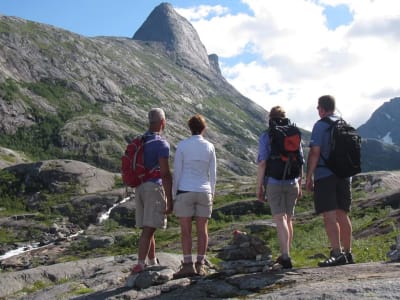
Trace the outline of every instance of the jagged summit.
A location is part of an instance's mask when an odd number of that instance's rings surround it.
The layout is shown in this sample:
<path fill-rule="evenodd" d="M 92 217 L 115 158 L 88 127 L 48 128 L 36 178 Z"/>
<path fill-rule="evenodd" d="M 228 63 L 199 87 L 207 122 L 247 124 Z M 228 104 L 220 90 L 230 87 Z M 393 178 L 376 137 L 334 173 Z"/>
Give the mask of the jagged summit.
<path fill-rule="evenodd" d="M 177 13 L 171 4 L 167 3 L 160 3 L 150 14 L 146 20 L 133 36 L 133 40 L 138 40 L 150 42 L 158 42 L 164 45 L 169 53 L 173 56 L 175 56 L 177 62 L 186 66 L 196 68 L 218 71 L 210 62 L 205 46 L 202 43 L 196 31 L 189 21 L 188 21 Z"/>
<path fill-rule="evenodd" d="M 382 105 L 375 111 L 374 111 L 369 120 L 358 128 L 360 135 L 364 138 L 372 138 L 377 139 L 385 143 L 390 144 L 400 145 L 400 131 L 398 125 L 400 118 L 400 97 L 396 97 L 387 102 Z"/>

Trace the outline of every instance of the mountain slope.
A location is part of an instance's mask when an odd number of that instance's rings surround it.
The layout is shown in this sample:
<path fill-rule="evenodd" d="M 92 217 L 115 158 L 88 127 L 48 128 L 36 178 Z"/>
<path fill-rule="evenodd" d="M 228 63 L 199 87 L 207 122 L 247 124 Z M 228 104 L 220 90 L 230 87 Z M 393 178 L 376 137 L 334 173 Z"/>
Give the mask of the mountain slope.
<path fill-rule="evenodd" d="M 216 64 L 218 60 L 215 55 L 208 57 L 191 24 L 178 15 L 169 4 L 160 4 L 134 36 L 139 39 L 108 37 L 87 38 L 55 27 L 6 16 L 0 16 L 0 133 L 0 146 L 16 150 L 22 150 L 34 159 L 68 158 L 88 162 L 112 171 L 119 171 L 119 159 L 129 138 L 145 130 L 147 112 L 152 106 L 164 107 L 168 119 L 166 135 L 173 147 L 177 141 L 189 135 L 186 122 L 193 113 L 203 113 L 208 121 L 207 137 L 216 145 L 220 175 L 253 175 L 255 170 L 254 162 L 258 135 L 264 128 L 266 111 L 239 93 L 222 77 Z M 168 35 L 165 40 L 154 38 L 148 33 L 160 29 L 153 23 L 167 25 Z M 185 41 L 191 41 L 190 47 L 184 48 Z"/>
<path fill-rule="evenodd" d="M 360 134 L 363 138 L 371 138 L 378 139 L 386 143 L 400 146 L 400 129 L 398 125 L 400 121 L 400 97 L 398 97 L 390 100 L 391 101 L 386 102 L 375 111 L 367 122 L 359 127 L 358 130 Z"/>
<path fill-rule="evenodd" d="M 400 131 L 399 127 L 400 119 L 400 98 L 398 97 L 392 99 L 380 106 L 377 110 L 373 112 L 369 120 L 358 128 L 358 132 L 363 137 L 362 152 L 362 168 L 363 172 L 378 170 L 396 170 L 400 169 Z"/>

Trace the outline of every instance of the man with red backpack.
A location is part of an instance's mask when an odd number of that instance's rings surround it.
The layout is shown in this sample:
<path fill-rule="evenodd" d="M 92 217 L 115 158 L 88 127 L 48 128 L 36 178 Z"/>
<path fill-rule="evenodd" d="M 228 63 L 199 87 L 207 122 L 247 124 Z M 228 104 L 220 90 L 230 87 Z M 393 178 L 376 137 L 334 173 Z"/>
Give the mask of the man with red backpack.
<path fill-rule="evenodd" d="M 154 235 L 157 228 L 166 228 L 167 219 L 166 215 L 172 213 L 172 177 L 169 165 L 170 147 L 168 142 L 161 136 L 166 124 L 165 112 L 159 108 L 153 108 L 148 112 L 149 128 L 144 135 L 144 164 L 147 170 L 157 170 L 158 176 L 152 176 L 143 183 L 136 187 L 135 197 L 136 205 L 136 226 L 142 229 L 138 247 L 138 262 L 132 269 L 132 273 L 138 273 L 144 270 L 145 264 L 152 265 L 158 264 L 155 253 L 155 239 Z"/>
<path fill-rule="evenodd" d="M 257 176 L 257 197 L 260 202 L 268 201 L 271 209 L 271 213 L 276 224 L 281 254 L 277 259 L 273 267 L 275 269 L 281 268 L 288 269 L 292 269 L 292 262 L 290 256 L 290 249 L 293 236 L 293 226 L 292 219 L 296 202 L 302 195 L 301 182 L 304 161 L 301 143 L 301 134 L 298 128 L 286 118 L 286 114 L 281 106 L 274 106 L 269 113 L 269 128 L 259 137 L 259 148 L 257 161 L 258 165 Z"/>

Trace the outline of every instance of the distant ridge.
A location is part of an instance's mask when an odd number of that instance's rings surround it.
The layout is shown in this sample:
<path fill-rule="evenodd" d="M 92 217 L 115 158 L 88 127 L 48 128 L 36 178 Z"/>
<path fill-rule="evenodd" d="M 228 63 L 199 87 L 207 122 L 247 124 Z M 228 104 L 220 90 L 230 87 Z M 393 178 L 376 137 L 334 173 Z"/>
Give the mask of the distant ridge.
<path fill-rule="evenodd" d="M 398 125 L 400 121 L 400 97 L 396 97 L 386 102 L 373 112 L 369 120 L 364 124 L 359 127 L 358 130 L 363 138 L 372 138 L 377 139 L 385 143 L 400 146 L 400 129 Z"/>

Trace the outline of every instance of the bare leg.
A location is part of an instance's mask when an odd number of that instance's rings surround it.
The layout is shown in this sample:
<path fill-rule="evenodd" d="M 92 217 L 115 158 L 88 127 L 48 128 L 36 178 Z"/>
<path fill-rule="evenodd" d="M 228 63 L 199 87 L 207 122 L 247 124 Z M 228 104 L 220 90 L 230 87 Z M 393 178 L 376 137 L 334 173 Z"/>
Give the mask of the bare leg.
<path fill-rule="evenodd" d="M 277 227 L 277 233 L 279 241 L 281 253 L 284 256 L 289 256 L 289 249 L 290 241 L 289 243 L 290 234 L 287 222 L 287 218 L 286 214 L 278 214 L 273 216 Z"/>
<path fill-rule="evenodd" d="M 141 235 L 139 241 L 138 260 L 139 262 L 144 264 L 144 262 L 146 258 L 149 254 L 150 248 L 154 247 L 155 250 L 155 244 L 152 247 L 151 244 L 155 242 L 154 238 L 154 234 L 156 229 L 155 228 L 147 227 L 143 227 Z"/>
<path fill-rule="evenodd" d="M 154 234 L 150 241 L 150 245 L 148 255 L 149 260 L 150 260 L 154 259 L 156 255 L 155 250 L 155 239 Z"/>
<path fill-rule="evenodd" d="M 189 255 L 191 258 L 192 248 L 192 217 L 181 217 L 179 218 L 181 230 L 181 237 L 182 249 L 184 258 L 184 262 L 187 262 Z"/>
<path fill-rule="evenodd" d="M 204 257 L 206 254 L 207 249 L 208 245 L 208 218 L 206 217 L 196 217 L 196 221 L 197 239 L 197 253 L 198 257 Z"/>
<path fill-rule="evenodd" d="M 288 231 L 288 241 L 289 243 L 288 248 L 289 254 L 292 245 L 293 237 L 293 220 L 292 215 L 286 215 L 286 220 Z"/>
<path fill-rule="evenodd" d="M 352 225 L 350 219 L 345 211 L 341 210 L 336 210 L 336 215 L 340 230 L 340 240 L 345 251 L 348 252 L 351 250 L 352 240 Z"/>
<path fill-rule="evenodd" d="M 340 251 L 341 250 L 340 237 L 341 234 L 339 225 L 336 218 L 336 210 L 325 212 L 323 214 L 323 218 L 326 232 L 333 251 Z"/>

